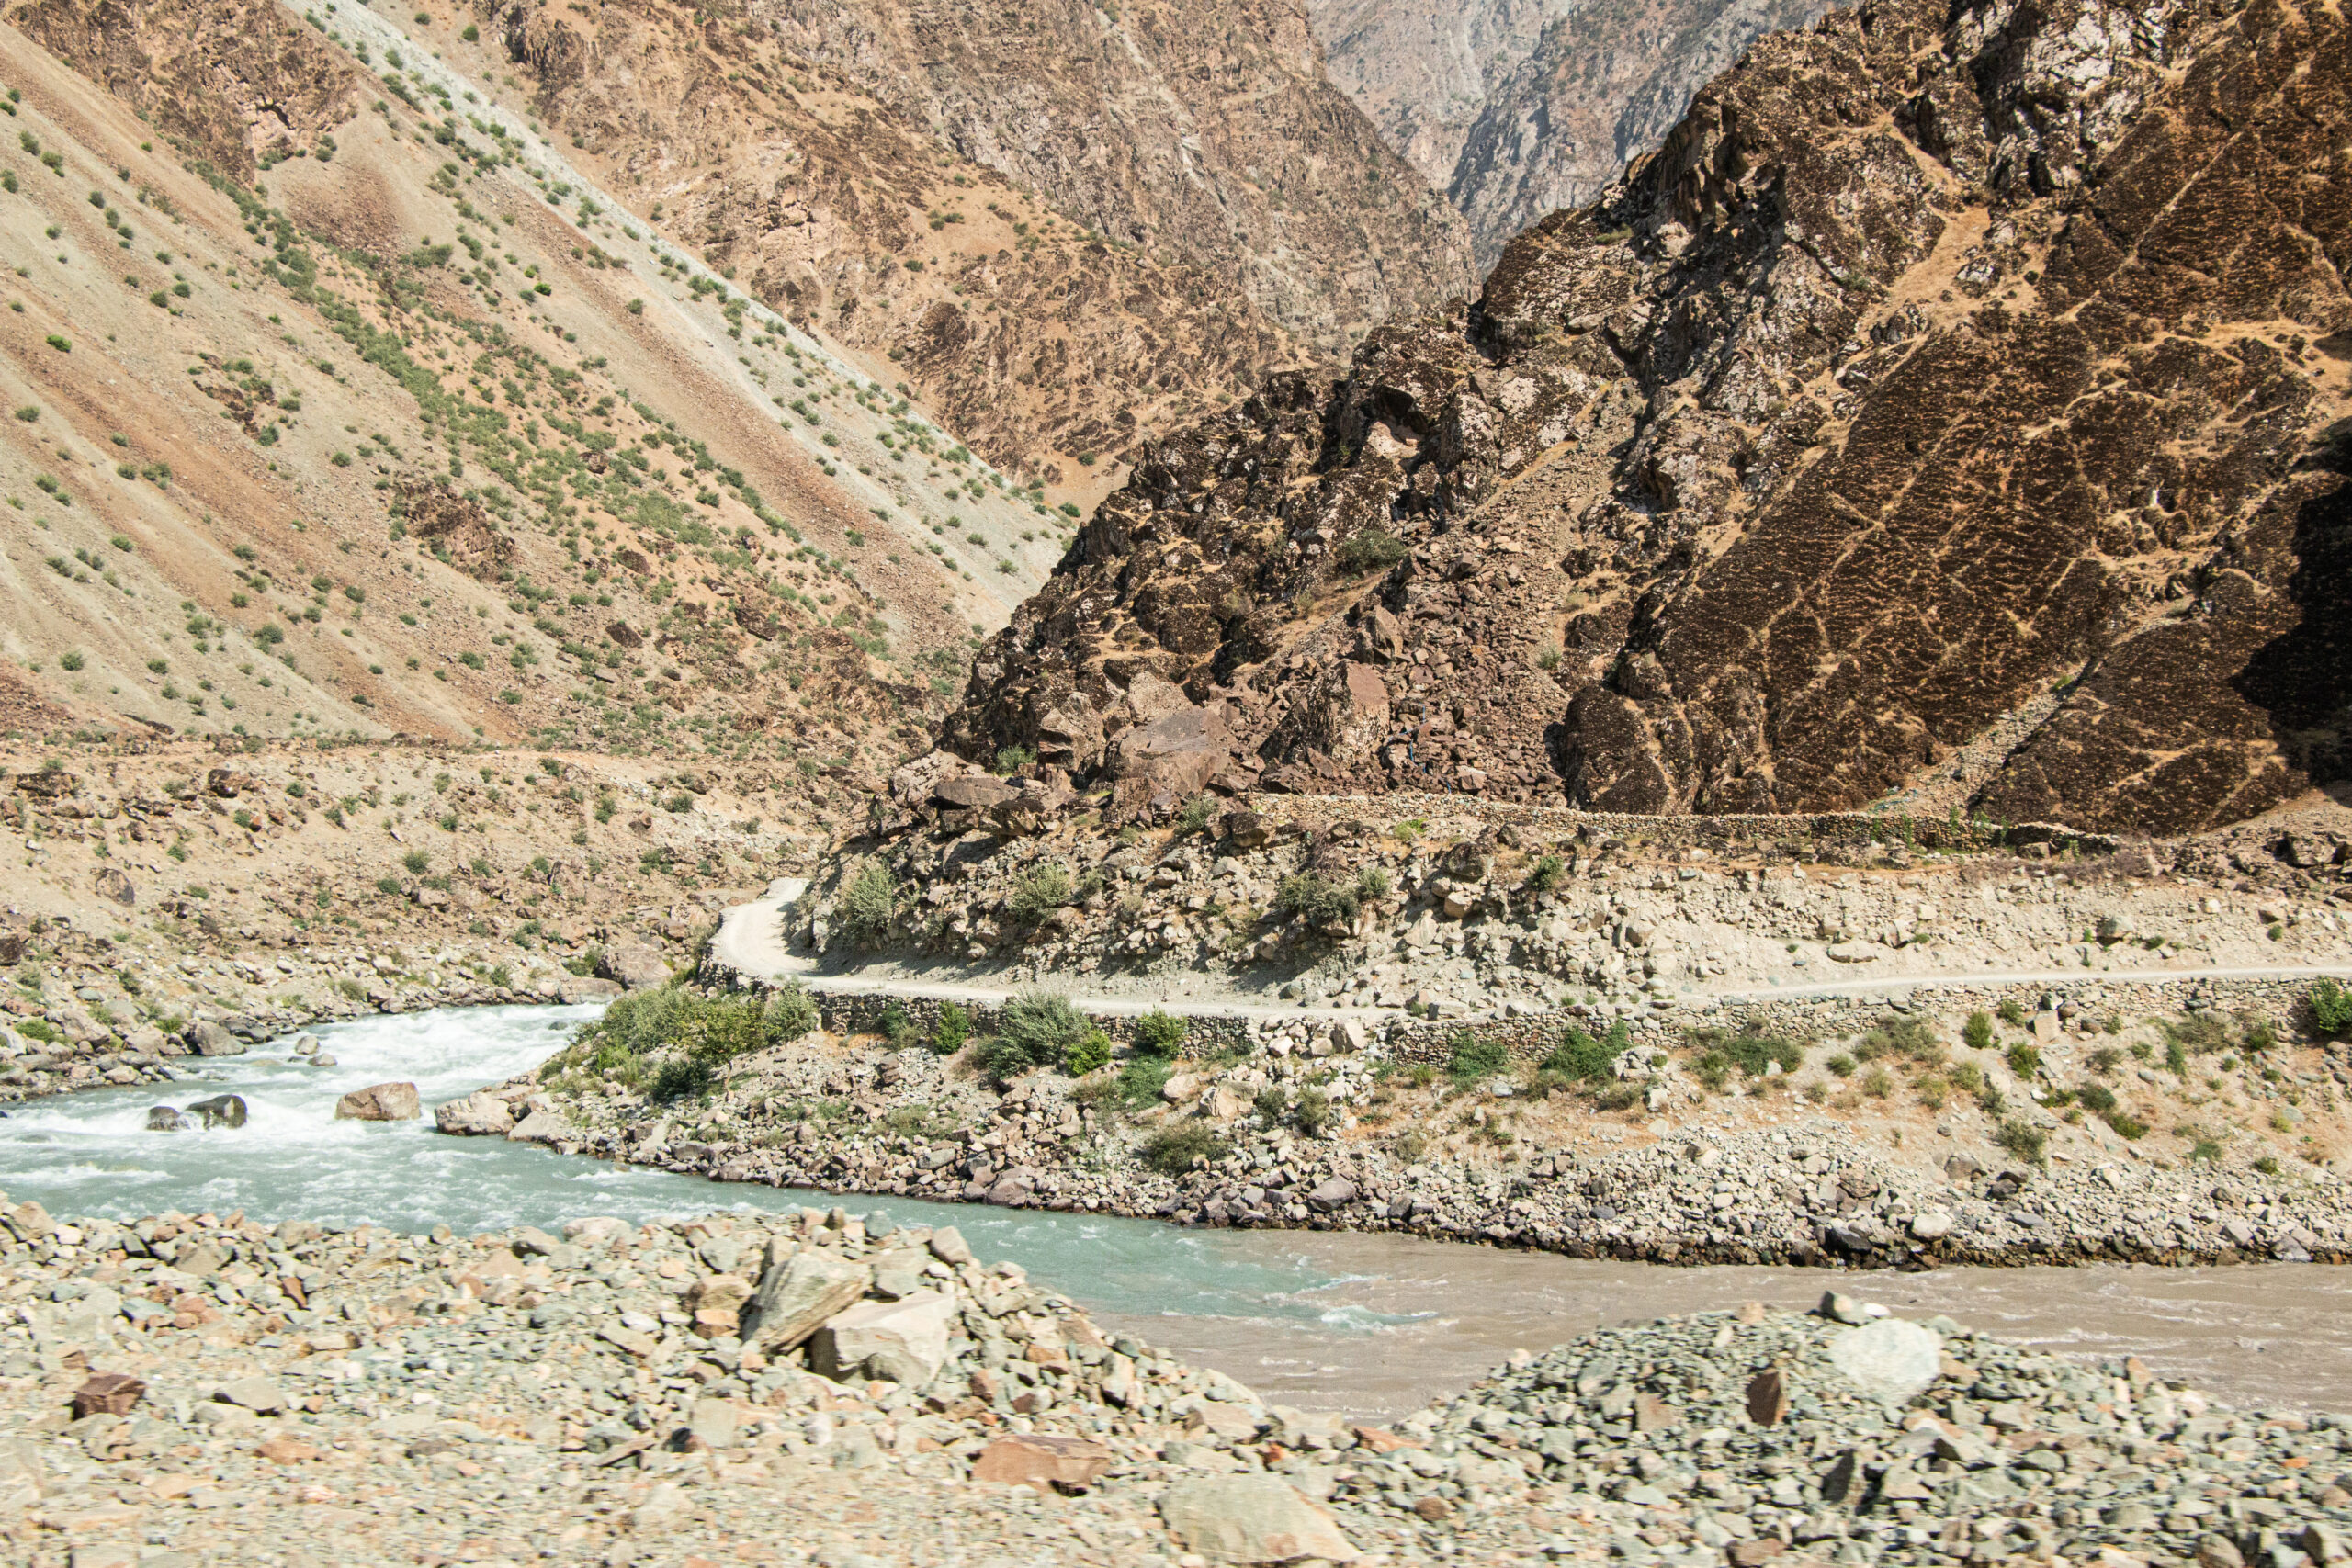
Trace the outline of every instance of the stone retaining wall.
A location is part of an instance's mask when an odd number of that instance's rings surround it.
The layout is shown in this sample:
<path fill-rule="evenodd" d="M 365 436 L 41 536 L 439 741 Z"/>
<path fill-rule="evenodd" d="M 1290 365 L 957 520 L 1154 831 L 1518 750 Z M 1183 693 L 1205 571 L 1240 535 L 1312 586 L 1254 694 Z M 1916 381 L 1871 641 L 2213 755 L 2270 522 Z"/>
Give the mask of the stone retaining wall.
<path fill-rule="evenodd" d="M 2145 977 L 2018 984 L 1961 983 L 1918 987 L 1867 996 L 1764 998 L 1711 1000 L 1623 1018 L 1636 1041 L 1665 1044 L 1694 1026 L 1758 1029 L 1799 1035 L 1853 1032 L 1888 1010 L 1917 1010 L 1951 1017 L 2014 1002 L 2030 1015 L 2053 1006 L 2070 1024 L 2076 1012 L 2098 1024 L 2109 1016 L 2175 1016 L 2192 1010 L 2265 1016 L 2288 1038 L 2312 1038 L 2305 999 L 2311 982 L 2305 979 L 2243 980 Z M 1580 1016 L 1574 1012 L 1469 1021 L 1356 1013 L 1392 1055 L 1408 1062 L 1443 1063 L 1462 1034 L 1500 1043 L 1517 1058 L 1537 1062 L 1557 1046 L 1565 1025 L 1573 1021 L 1598 1034 L 1618 1021 L 1606 1008 Z M 817 992 L 824 1026 L 836 1034 L 881 1032 L 893 1008 L 924 1038 L 936 1028 L 943 999 L 937 998 Z M 1188 1015 L 1188 1041 L 1241 1044 L 1251 1037 L 1249 1019 L 1204 1013 Z M 1000 1009 L 990 1002 L 963 1002 L 976 1035 L 992 1031 Z M 1132 1041 L 1136 1018 L 1104 1014 L 1095 1020 L 1115 1042 Z M 1334 1015 L 1300 1010 L 1283 1021 L 1310 1021 Z"/>

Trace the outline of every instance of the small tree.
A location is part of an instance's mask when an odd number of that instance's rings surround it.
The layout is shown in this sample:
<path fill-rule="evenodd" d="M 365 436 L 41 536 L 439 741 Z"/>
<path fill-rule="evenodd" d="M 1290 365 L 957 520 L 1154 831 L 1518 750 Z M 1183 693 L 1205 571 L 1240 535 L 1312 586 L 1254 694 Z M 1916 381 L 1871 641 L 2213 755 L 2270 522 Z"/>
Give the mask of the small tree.
<path fill-rule="evenodd" d="M 2335 1038 L 2352 1038 L 2352 990 L 2329 978 L 2322 978 L 2314 983 L 2308 994 L 2307 1002 L 2318 1033 Z"/>
<path fill-rule="evenodd" d="M 1183 1018 L 1156 1009 L 1138 1020 L 1136 1028 L 1136 1042 L 1138 1051 L 1154 1056 L 1171 1057 L 1179 1055 L 1187 1032 L 1187 1023 Z"/>
<path fill-rule="evenodd" d="M 943 1001 L 931 1040 L 932 1048 L 937 1055 L 952 1055 L 962 1048 L 970 1037 L 970 1015 L 965 1008 L 953 1001 Z"/>
<path fill-rule="evenodd" d="M 878 940 L 888 932 L 896 914 L 897 886 L 887 866 L 878 860 L 868 860 L 843 889 L 836 907 L 842 923 L 857 940 L 871 942 Z"/>

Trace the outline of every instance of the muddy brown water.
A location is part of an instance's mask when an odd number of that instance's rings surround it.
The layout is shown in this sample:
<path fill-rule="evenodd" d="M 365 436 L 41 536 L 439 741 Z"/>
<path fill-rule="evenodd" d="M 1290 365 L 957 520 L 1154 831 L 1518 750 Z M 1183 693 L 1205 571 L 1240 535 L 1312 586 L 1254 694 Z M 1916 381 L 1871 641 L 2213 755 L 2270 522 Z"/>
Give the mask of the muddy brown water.
<path fill-rule="evenodd" d="M 1755 1301 L 1808 1308 L 1830 1284 L 1915 1316 L 1938 1314 L 2064 1353 L 2136 1352 L 2156 1369 L 2236 1404 L 2352 1412 L 2352 1270 L 2296 1264 L 2177 1270 L 2132 1266 L 1881 1274 L 1603 1263 L 1375 1234 L 1188 1229 L 1146 1221 L 739 1186 L 560 1155 L 501 1140 L 438 1137 L 428 1121 L 388 1125 L 334 1120 L 336 1096 L 371 1082 L 410 1078 L 432 1104 L 542 1061 L 594 1009 L 506 1008 L 438 1010 L 321 1027 L 339 1066 L 309 1066 L 281 1043 L 193 1065 L 195 1082 L 85 1092 L 11 1107 L 0 1120 L 0 1190 L 64 1215 L 243 1211 L 255 1219 L 369 1223 L 417 1233 L 444 1223 L 465 1234 L 600 1213 L 644 1221 L 736 1209 L 839 1205 L 909 1225 L 957 1225 L 983 1258 L 1021 1261 L 1036 1281 L 1071 1294 L 1106 1325 L 1236 1376 L 1278 1402 L 1388 1419 L 1465 1387 L 1519 1347 L 1540 1351 L 1589 1328 Z M 252 1107 L 244 1127 L 173 1134 L 146 1131 L 148 1106 L 240 1092 Z"/>

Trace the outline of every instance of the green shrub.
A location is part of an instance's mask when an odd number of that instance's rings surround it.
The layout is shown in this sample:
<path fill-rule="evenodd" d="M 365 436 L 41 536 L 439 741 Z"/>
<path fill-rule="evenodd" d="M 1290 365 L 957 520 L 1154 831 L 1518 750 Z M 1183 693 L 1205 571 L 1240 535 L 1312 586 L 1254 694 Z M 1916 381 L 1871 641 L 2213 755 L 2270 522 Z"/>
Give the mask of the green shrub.
<path fill-rule="evenodd" d="M 1365 902 L 1375 901 L 1387 896 L 1392 886 L 1391 878 L 1385 869 L 1375 865 L 1369 865 L 1360 869 L 1356 880 L 1356 890 L 1360 900 Z"/>
<path fill-rule="evenodd" d="M 1092 1026 L 1062 994 L 1033 991 L 1008 1001 L 1001 1013 L 996 1035 L 983 1046 L 982 1063 L 993 1077 L 1003 1082 L 1035 1067 L 1061 1065 Z"/>
<path fill-rule="evenodd" d="M 845 928 L 857 939 L 869 942 L 879 940 L 888 932 L 895 916 L 898 898 L 897 886 L 888 868 L 878 860 L 869 860 L 844 887 L 837 902 L 837 912 Z"/>
<path fill-rule="evenodd" d="M 2114 1093 L 2103 1085 L 2092 1084 L 2082 1087 L 2075 1091 L 2077 1100 L 2087 1110 L 2103 1117 L 2115 1111 L 2118 1101 Z"/>
<path fill-rule="evenodd" d="M 1997 1085 L 1987 1082 L 1976 1089 L 1975 1096 L 1980 1108 L 1989 1116 L 1998 1117 L 2006 1111 L 2006 1097 Z"/>
<path fill-rule="evenodd" d="M 1765 1032 L 1758 1025 L 1752 1025 L 1738 1032 L 1712 1028 L 1692 1029 L 1686 1033 L 1686 1041 L 1700 1051 L 1702 1063 L 1709 1055 L 1719 1055 L 1726 1066 L 1736 1066 L 1749 1078 L 1764 1077 L 1770 1064 L 1778 1063 L 1784 1074 L 1793 1072 L 1803 1064 L 1804 1047 L 1797 1042 Z"/>
<path fill-rule="evenodd" d="M 1015 745 L 1000 748 L 995 756 L 994 772 L 1000 775 L 1010 775 L 1021 768 L 1036 761 L 1036 754 L 1034 749 L 1026 746 Z"/>
<path fill-rule="evenodd" d="M 1407 545 L 1393 535 L 1382 529 L 1374 527 L 1362 530 L 1340 543 L 1335 553 L 1335 560 L 1340 570 L 1350 575 L 1362 575 L 1393 567 L 1408 553 Z"/>
<path fill-rule="evenodd" d="M 2013 999 L 2006 999 L 1998 1005 L 1997 1013 L 2002 1021 L 2013 1026 L 2020 1026 L 2024 1021 L 2024 1013 L 2021 1004 Z"/>
<path fill-rule="evenodd" d="M 1612 1064 L 1631 1044 L 1630 1032 L 1623 1021 L 1617 1021 L 1604 1039 L 1597 1040 L 1573 1023 L 1564 1028 L 1559 1045 L 1540 1064 L 1543 1070 L 1559 1073 L 1578 1083 L 1600 1083 L 1612 1081 Z"/>
<path fill-rule="evenodd" d="M 1063 1066 L 1071 1077 L 1082 1077 L 1108 1064 L 1113 1055 L 1112 1042 L 1106 1032 L 1098 1027 L 1090 1027 L 1065 1051 Z"/>
<path fill-rule="evenodd" d="M 1073 901 L 1073 880 L 1069 868 L 1058 863 L 1046 863 L 1031 868 L 1017 880 L 1007 897 L 1008 911 L 1023 924 L 1035 924 Z"/>
<path fill-rule="evenodd" d="M 887 1006 L 879 1021 L 879 1030 L 893 1050 L 903 1048 L 913 1032 L 913 1027 L 900 1006 L 894 1002 Z"/>
<path fill-rule="evenodd" d="M 2273 1156 L 2265 1154 L 2252 1162 L 2253 1168 L 2267 1176 L 2278 1176 L 2281 1168 L 2278 1160 Z"/>
<path fill-rule="evenodd" d="M 1140 1153 L 1143 1163 L 1149 1168 L 1163 1175 L 1179 1176 L 1191 1169 L 1197 1159 L 1214 1164 L 1227 1157 L 1230 1145 L 1215 1129 L 1197 1120 L 1189 1120 L 1156 1132 L 1144 1142 Z"/>
<path fill-rule="evenodd" d="M 1314 872 L 1287 875 L 1279 886 L 1274 901 L 1275 910 L 1285 918 L 1298 918 L 1314 927 L 1351 924 L 1361 909 L 1361 897 L 1354 886 L 1334 881 Z"/>
<path fill-rule="evenodd" d="M 1505 1072 L 1510 1066 L 1508 1048 L 1498 1040 L 1482 1040 L 1465 1030 L 1456 1032 L 1451 1040 L 1447 1071 L 1457 1084 L 1464 1085 Z"/>
<path fill-rule="evenodd" d="M 2000 1147 L 2013 1156 L 2038 1164 L 2043 1160 L 2047 1143 L 2047 1134 L 2043 1129 L 2017 1120 L 2008 1120 L 2002 1123 L 1996 1135 L 1996 1142 Z"/>
<path fill-rule="evenodd" d="M 1124 1062 L 1116 1075 L 1094 1079 L 1079 1086 L 1073 1096 L 1088 1105 L 1111 1105 L 1121 1109 L 1136 1110 L 1159 1103 L 1161 1090 L 1175 1070 L 1173 1058 L 1150 1055 L 1136 1055 Z"/>
<path fill-rule="evenodd" d="M 2188 1069 L 2188 1062 L 2187 1050 L 2183 1041 L 2177 1039 L 2167 1039 L 2165 1058 L 2167 1068 L 2177 1075 L 2185 1075 Z"/>
<path fill-rule="evenodd" d="M 1995 1036 L 1992 1016 L 1981 1010 L 1971 1012 L 1963 1026 L 1962 1040 L 1969 1048 L 1979 1051 L 1990 1049 L 1994 1043 Z"/>
<path fill-rule="evenodd" d="M 2038 1047 L 2029 1043 L 2015 1043 L 2007 1049 L 2006 1057 L 2012 1073 L 2021 1080 L 2030 1080 L 2039 1072 L 2041 1058 Z"/>
<path fill-rule="evenodd" d="M 422 874 L 429 868 L 429 857 L 428 852 L 420 848 L 408 851 L 402 858 L 402 864 L 411 874 Z"/>
<path fill-rule="evenodd" d="M 1204 794 L 1194 796 L 1187 802 L 1177 816 L 1175 826 L 1178 832 L 1183 834 L 1196 833 L 1205 829 L 1216 814 L 1216 803 L 1214 797 Z"/>
<path fill-rule="evenodd" d="M 2307 995 L 2306 1000 L 2316 1032 L 2333 1038 L 2352 1038 L 2352 990 L 2329 978 L 2322 978 L 2314 983 Z"/>
<path fill-rule="evenodd" d="M 797 981 L 784 987 L 771 997 L 765 1005 L 769 1024 L 777 1042 L 795 1040 L 820 1026 L 820 1011 L 813 996 Z"/>
<path fill-rule="evenodd" d="M 1555 853 L 1546 853 L 1538 859 L 1528 878 L 1528 886 L 1538 893 L 1550 891 L 1559 884 L 1566 874 L 1566 863 L 1561 855 Z"/>
<path fill-rule="evenodd" d="M 1137 1020 L 1135 1030 L 1136 1045 L 1138 1051 L 1150 1055 L 1171 1058 L 1179 1055 L 1187 1033 L 1187 1021 L 1182 1017 L 1156 1009 Z"/>
<path fill-rule="evenodd" d="M 2117 1110 L 2105 1118 L 2109 1127 L 2120 1136 L 2128 1140 L 2135 1140 L 2144 1135 L 2150 1129 L 2149 1124 L 2124 1111 Z"/>
<path fill-rule="evenodd" d="M 963 1006 L 951 1000 L 941 1003 L 938 1020 L 931 1038 L 931 1047 L 939 1055 L 952 1055 L 962 1048 L 970 1037 L 970 1015 Z"/>
<path fill-rule="evenodd" d="M 1324 1093 L 1312 1089 L 1293 1089 L 1279 1086 L 1271 1086 L 1256 1094 L 1252 1107 L 1270 1127 L 1287 1126 L 1310 1136 L 1321 1136 L 1337 1119 L 1337 1111 Z"/>
<path fill-rule="evenodd" d="M 708 1064 L 695 1057 L 671 1057 L 661 1064 L 647 1089 L 648 1097 L 656 1103 L 669 1103 L 684 1099 L 699 1097 L 707 1092 L 714 1080 L 713 1069 Z"/>

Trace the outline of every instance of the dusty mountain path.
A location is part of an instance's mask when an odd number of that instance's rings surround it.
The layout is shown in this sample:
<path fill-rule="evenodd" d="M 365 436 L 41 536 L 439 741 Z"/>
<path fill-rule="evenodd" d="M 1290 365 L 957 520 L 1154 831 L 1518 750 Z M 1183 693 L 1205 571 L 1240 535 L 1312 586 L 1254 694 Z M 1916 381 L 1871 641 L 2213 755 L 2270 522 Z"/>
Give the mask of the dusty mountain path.
<path fill-rule="evenodd" d="M 710 960 L 752 980 L 799 982 L 812 991 L 835 995 L 880 995 L 964 1002 L 1000 1003 L 1023 988 L 936 977 L 947 965 L 911 971 L 903 964 L 880 961 L 852 974 L 825 973 L 814 960 L 789 953 L 781 929 L 784 914 L 809 886 L 806 876 L 775 879 L 760 898 L 727 908 L 709 945 Z M 1812 998 L 1888 998 L 1918 990 L 2075 983 L 2090 978 L 2132 981 L 2352 979 L 2352 952 L 2337 963 L 2318 964 L 2163 966 L 2115 971 L 2052 968 L 1963 970 L 1857 978 L 1806 985 L 1735 985 L 1708 988 L 1683 998 L 1683 1011 L 1714 1001 L 1732 1002 Z M 1199 986 L 1160 990 L 1069 991 L 1071 1001 L 1086 1011 L 1107 1016 L 1136 1016 L 1159 1008 L 1192 1016 L 1274 1019 L 1373 1019 L 1395 1012 L 1393 1009 L 1316 1006 L 1257 1000 L 1212 976 L 1196 976 Z"/>

